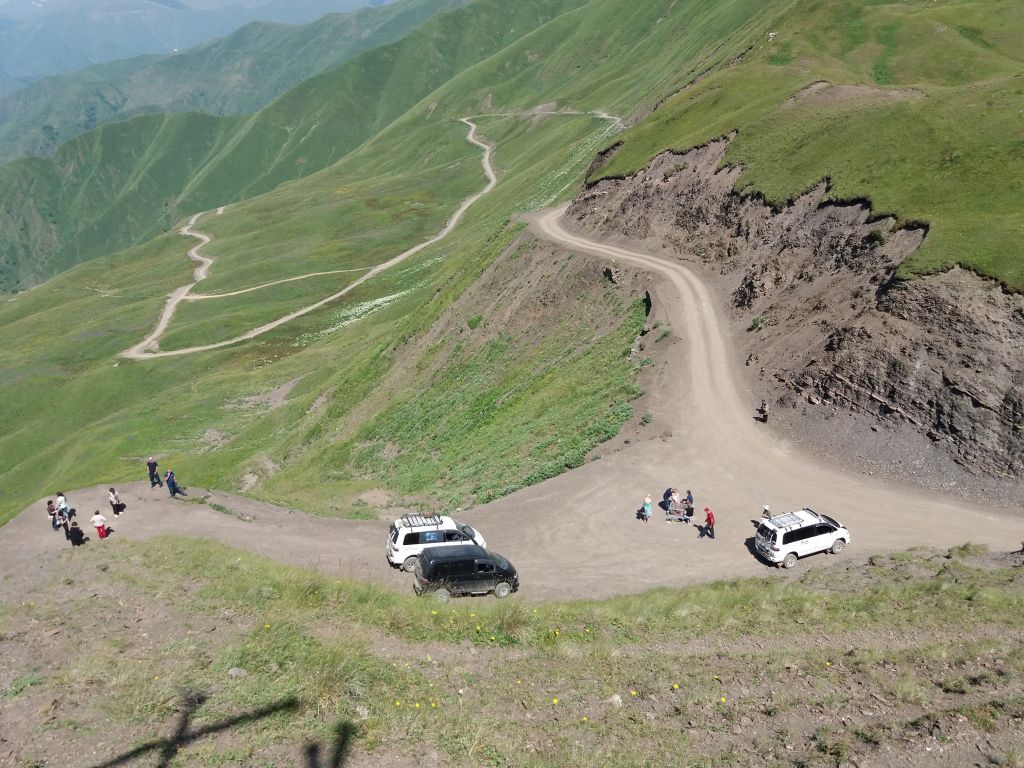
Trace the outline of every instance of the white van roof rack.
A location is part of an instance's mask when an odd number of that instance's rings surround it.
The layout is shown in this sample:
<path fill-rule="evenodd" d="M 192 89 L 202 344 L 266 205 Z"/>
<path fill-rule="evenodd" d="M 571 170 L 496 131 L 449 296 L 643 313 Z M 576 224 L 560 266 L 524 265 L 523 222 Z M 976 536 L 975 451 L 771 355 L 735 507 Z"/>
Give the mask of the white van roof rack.
<path fill-rule="evenodd" d="M 401 517 L 402 522 L 405 527 L 428 526 L 438 526 L 442 524 L 442 517 L 438 515 L 432 515 L 428 516 L 420 514 L 406 514 Z"/>
<path fill-rule="evenodd" d="M 789 512 L 771 518 L 770 521 L 776 528 L 781 529 L 787 528 L 796 525 L 802 525 L 804 522 L 796 512 Z"/>

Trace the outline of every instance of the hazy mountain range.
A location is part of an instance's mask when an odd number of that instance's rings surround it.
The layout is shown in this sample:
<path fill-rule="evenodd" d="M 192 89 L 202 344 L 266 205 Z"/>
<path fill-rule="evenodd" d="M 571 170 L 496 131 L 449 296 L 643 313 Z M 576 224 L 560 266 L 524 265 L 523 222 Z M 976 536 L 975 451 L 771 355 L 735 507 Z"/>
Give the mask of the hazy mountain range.
<path fill-rule="evenodd" d="M 388 0 L 7 0 L 0 3 L 0 93 L 8 92 L 40 76 L 148 53 L 171 53 L 229 33 L 254 20 L 293 23 L 308 22 L 330 12 L 348 11 L 366 5 L 384 5 Z"/>

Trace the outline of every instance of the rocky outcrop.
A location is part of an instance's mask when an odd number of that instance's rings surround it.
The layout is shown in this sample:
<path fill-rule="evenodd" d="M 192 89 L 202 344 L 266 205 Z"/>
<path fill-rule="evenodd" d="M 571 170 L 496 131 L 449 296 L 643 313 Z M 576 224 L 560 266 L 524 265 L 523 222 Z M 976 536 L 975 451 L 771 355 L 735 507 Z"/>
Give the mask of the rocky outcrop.
<path fill-rule="evenodd" d="M 895 270 L 926 238 L 926 226 L 898 226 L 894 218 L 873 218 L 867 201 L 829 202 L 827 180 L 777 210 L 758 197 L 735 191 L 741 168 L 721 167 L 728 137 L 682 154 L 662 153 L 642 172 L 626 179 L 601 181 L 577 196 L 567 215 L 578 228 L 611 237 L 646 241 L 684 259 L 697 260 L 716 270 L 732 304 L 738 346 L 765 381 L 775 385 L 778 404 L 821 403 L 857 412 L 928 436 L 961 465 L 974 472 L 1014 478 L 1024 477 L 1024 298 L 962 269 L 913 280 L 898 280 Z"/>

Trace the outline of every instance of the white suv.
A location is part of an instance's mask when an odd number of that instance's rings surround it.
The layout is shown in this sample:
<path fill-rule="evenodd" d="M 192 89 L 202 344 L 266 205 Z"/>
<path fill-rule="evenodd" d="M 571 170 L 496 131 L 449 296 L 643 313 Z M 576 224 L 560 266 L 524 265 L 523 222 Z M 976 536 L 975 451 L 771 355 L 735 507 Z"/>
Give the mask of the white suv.
<path fill-rule="evenodd" d="M 792 568 L 799 557 L 827 551 L 837 554 L 851 541 L 850 533 L 842 524 L 829 517 L 806 508 L 801 510 L 780 515 L 762 521 L 755 536 L 755 548 L 758 554 L 768 561 L 786 568 Z"/>
<path fill-rule="evenodd" d="M 419 555 L 426 547 L 474 544 L 486 547 L 485 539 L 472 527 L 445 516 L 405 515 L 390 524 L 386 553 L 389 563 L 395 567 L 400 567 L 409 572 L 414 570 Z"/>

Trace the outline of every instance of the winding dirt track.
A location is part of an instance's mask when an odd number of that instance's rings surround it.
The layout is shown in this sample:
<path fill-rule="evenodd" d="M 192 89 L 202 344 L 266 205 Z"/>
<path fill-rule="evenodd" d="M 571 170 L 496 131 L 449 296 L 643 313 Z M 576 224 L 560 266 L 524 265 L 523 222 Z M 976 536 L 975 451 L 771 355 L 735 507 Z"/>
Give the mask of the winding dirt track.
<path fill-rule="evenodd" d="M 673 334 L 672 352 L 656 386 L 650 388 L 663 437 L 640 443 L 460 516 L 483 530 L 490 545 L 517 564 L 527 600 L 632 594 L 656 586 L 670 586 L 771 572 L 748 551 L 748 544 L 761 504 L 770 502 L 776 511 L 810 506 L 838 518 L 852 530 L 853 542 L 838 560 L 917 546 L 948 548 L 970 541 L 1008 551 L 1024 538 L 1024 519 L 842 471 L 779 441 L 751 418 L 758 395 L 741 392 L 718 303 L 697 275 L 676 261 L 594 241 L 563 228 L 559 209 L 534 216 L 534 232 L 570 250 L 650 272 L 654 301 L 662 303 Z M 119 489 L 130 510 L 115 523 L 116 537 L 145 538 L 175 531 L 218 540 L 283 561 L 409 590 L 408 576 L 387 568 L 383 555 L 387 522 L 324 519 L 219 492 L 210 499 L 234 514 L 222 514 L 205 505 L 171 501 L 164 491 L 137 482 Z M 64 546 L 62 537 L 50 531 L 41 500 L 0 530 L 0 562 L 14 584 L 46 567 L 46 553 Z M 699 510 L 709 503 L 718 515 L 717 540 L 699 539 L 696 527 L 661 522 L 640 523 L 633 516 L 646 491 L 657 497 L 669 485 L 693 489 Z M 144 351 L 159 337 L 174 311 L 166 308 L 154 333 L 124 354 L 139 359 L 199 352 L 249 339 L 345 294 L 353 285 L 319 303 L 224 343 L 168 352 Z M 467 117 L 468 139 L 484 150 L 482 162 L 489 181 L 484 190 L 465 201 L 440 234 L 368 272 L 360 283 L 447 235 L 471 204 L 496 186 L 488 146 L 475 138 L 475 126 Z M 107 509 L 104 486 L 71 492 L 69 499 L 87 521 L 91 509 Z M 195 216 L 186 229 L 202 242 L 189 254 L 200 263 L 194 281 L 204 277 L 210 261 L 198 252 L 206 236 L 191 230 Z M 837 558 L 820 554 L 798 565 L 796 571 Z M 170 295 L 180 302 L 195 282 Z"/>
<path fill-rule="evenodd" d="M 155 328 L 145 339 L 121 353 L 122 357 L 132 360 L 141 360 L 192 354 L 226 347 L 258 337 L 290 321 L 314 311 L 340 298 L 380 273 L 400 263 L 446 237 L 456 226 L 470 207 L 495 187 L 497 180 L 491 161 L 491 146 L 477 138 L 477 127 L 468 117 L 460 120 L 469 127 L 466 140 L 482 149 L 481 163 L 488 182 L 482 190 L 463 201 L 439 233 L 367 271 L 364 275 L 336 293 L 277 319 L 257 327 L 230 339 L 210 344 L 163 351 L 159 351 L 159 340 L 169 324 L 179 304 L 185 300 L 198 300 L 236 295 L 272 285 L 336 272 L 321 272 L 275 281 L 251 288 L 223 294 L 190 296 L 192 288 L 207 276 L 212 260 L 201 253 L 201 248 L 210 242 L 211 238 L 193 228 L 202 213 L 193 215 L 186 226 L 180 230 L 181 234 L 199 239 L 199 243 L 188 252 L 189 257 L 201 264 L 193 273 L 193 281 L 170 294 Z M 222 214 L 225 207 L 219 207 L 217 213 Z"/>

